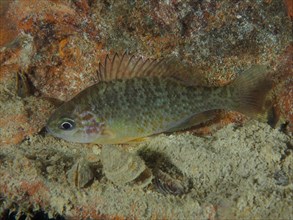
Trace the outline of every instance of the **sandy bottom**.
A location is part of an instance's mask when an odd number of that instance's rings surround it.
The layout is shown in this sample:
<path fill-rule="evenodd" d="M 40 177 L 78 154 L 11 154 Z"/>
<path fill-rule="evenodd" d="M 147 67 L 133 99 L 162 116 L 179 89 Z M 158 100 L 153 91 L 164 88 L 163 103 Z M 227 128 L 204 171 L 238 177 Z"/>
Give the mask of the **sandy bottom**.
<path fill-rule="evenodd" d="M 220 130 L 211 136 L 199 137 L 186 133 L 166 135 L 160 135 L 142 143 L 124 146 L 125 152 L 139 155 L 154 174 L 159 158 L 164 158 L 164 172 L 169 173 L 172 178 L 164 184 L 175 185 L 164 192 L 154 181 L 145 187 L 135 183 L 117 185 L 110 181 L 105 175 L 101 158 L 101 147 L 94 145 L 73 144 L 45 135 L 34 135 L 19 145 L 0 147 L 0 165 L 2 201 L 0 205 L 0 211 L 17 203 L 18 209 L 24 211 L 42 208 L 51 215 L 58 213 L 66 217 L 83 218 L 90 217 L 94 218 L 103 217 L 108 218 L 120 216 L 142 219 L 181 219 L 185 218 L 216 219 L 233 219 L 237 218 L 258 219 L 293 219 L 293 208 L 292 204 L 293 194 L 293 169 L 292 138 L 265 124 L 254 121 L 250 121 L 241 127 L 230 125 Z M 185 184 L 187 180 L 189 189 L 176 195 L 175 190 Z"/>

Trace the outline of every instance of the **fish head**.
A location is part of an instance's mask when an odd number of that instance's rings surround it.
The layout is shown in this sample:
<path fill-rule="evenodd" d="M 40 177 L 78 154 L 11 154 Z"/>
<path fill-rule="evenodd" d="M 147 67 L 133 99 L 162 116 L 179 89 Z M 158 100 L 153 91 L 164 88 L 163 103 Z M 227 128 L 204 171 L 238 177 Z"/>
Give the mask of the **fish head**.
<path fill-rule="evenodd" d="M 54 136 L 71 142 L 84 143 L 94 143 L 98 138 L 103 138 L 107 135 L 105 131 L 105 123 L 100 120 L 98 116 L 91 111 L 86 109 L 82 109 L 79 105 L 75 105 L 72 103 L 66 103 L 61 106 L 52 114 L 47 123 L 46 128 L 49 134 Z"/>

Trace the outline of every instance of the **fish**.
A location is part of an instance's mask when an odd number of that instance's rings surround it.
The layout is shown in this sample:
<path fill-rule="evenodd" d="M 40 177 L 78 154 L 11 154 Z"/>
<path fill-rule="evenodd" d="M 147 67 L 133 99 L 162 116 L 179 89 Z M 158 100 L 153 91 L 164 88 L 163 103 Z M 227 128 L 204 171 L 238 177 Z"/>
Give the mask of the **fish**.
<path fill-rule="evenodd" d="M 268 76 L 269 68 L 263 65 L 254 65 L 238 75 L 234 81 L 227 85 L 219 87 L 209 87 L 200 85 L 195 77 L 191 77 L 196 71 L 190 72 L 190 68 L 186 68 L 179 62 L 171 58 L 161 59 L 147 59 L 140 56 L 125 54 L 120 55 L 116 53 L 112 56 L 108 55 L 100 65 L 97 71 L 98 82 L 85 89 L 55 110 L 49 119 L 46 126 L 48 133 L 54 136 L 71 142 L 103 144 L 121 144 L 141 141 L 148 137 L 158 134 L 183 130 L 207 121 L 215 117 L 215 111 L 220 109 L 236 111 L 252 117 L 263 111 L 267 94 L 271 87 L 271 83 Z"/>

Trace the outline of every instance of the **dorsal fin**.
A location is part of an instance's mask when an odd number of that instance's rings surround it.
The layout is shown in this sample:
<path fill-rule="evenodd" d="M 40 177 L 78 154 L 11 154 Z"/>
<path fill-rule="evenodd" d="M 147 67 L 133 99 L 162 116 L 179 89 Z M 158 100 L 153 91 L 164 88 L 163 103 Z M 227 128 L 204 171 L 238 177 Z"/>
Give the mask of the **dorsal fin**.
<path fill-rule="evenodd" d="M 145 58 L 141 56 L 137 56 L 129 54 L 125 52 L 120 56 L 117 52 L 113 55 L 107 55 L 103 64 L 101 62 L 99 65 L 99 69 L 97 73 L 99 81 L 110 81 L 116 79 L 127 79 L 137 77 L 153 76 L 164 77 L 171 77 L 184 82 L 191 85 L 197 84 L 192 80 L 191 73 L 191 69 L 184 65 L 175 58 L 174 57 L 162 59 L 155 59 Z"/>

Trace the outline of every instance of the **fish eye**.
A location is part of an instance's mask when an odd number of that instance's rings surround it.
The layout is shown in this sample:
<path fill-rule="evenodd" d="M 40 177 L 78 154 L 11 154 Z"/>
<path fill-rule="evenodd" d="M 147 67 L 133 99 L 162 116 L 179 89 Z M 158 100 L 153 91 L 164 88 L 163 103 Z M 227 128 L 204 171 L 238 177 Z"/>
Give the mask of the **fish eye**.
<path fill-rule="evenodd" d="M 60 125 L 60 129 L 65 130 L 71 130 L 75 127 L 75 123 L 74 121 L 70 119 L 67 119 L 63 121 Z"/>

